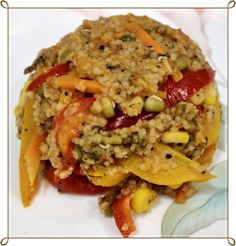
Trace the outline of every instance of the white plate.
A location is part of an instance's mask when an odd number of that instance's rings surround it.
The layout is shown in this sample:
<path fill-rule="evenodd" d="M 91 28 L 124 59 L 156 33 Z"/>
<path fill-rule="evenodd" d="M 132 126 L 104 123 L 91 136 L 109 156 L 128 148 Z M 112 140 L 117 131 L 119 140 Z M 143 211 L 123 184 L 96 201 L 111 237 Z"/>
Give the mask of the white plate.
<path fill-rule="evenodd" d="M 83 19 L 95 19 L 101 15 L 106 16 L 131 12 L 138 15 L 147 15 L 157 20 L 175 27 L 181 27 L 185 31 L 190 34 L 192 38 L 202 44 L 202 49 L 207 51 L 206 46 L 207 42 L 211 47 L 214 60 L 214 64 L 221 64 L 222 59 L 227 59 L 223 50 L 217 48 L 225 42 L 225 13 L 221 13 L 212 11 L 211 14 L 203 15 L 206 29 L 206 34 L 202 33 L 198 14 L 192 10 L 186 11 L 177 10 L 173 11 L 149 10 L 130 10 L 10 10 L 10 132 L 10 236 L 25 236 L 88 237 L 104 237 L 121 236 L 113 219 L 105 217 L 100 214 L 96 196 L 81 196 L 60 194 L 44 180 L 41 186 L 40 191 L 29 208 L 23 208 L 19 195 L 18 178 L 19 141 L 16 137 L 16 130 L 13 110 L 18 101 L 20 90 L 27 78 L 23 73 L 24 68 L 31 64 L 40 49 L 53 45 L 62 37 L 80 25 Z M 198 187 L 203 190 L 204 196 L 198 197 L 203 204 L 198 204 L 193 200 L 182 206 L 180 211 L 176 214 L 177 208 L 172 206 L 168 211 L 173 217 L 172 223 L 177 223 L 173 232 L 176 236 L 186 236 L 190 233 L 185 227 L 192 228 L 193 236 L 226 236 L 226 220 L 213 221 L 226 216 L 224 196 L 219 196 L 221 207 L 211 207 L 215 212 L 210 218 L 199 220 L 200 215 L 205 213 L 209 207 L 198 211 L 199 207 L 210 204 L 209 192 L 204 193 L 208 186 Z M 172 203 L 172 199 L 162 196 L 158 205 L 150 213 L 134 216 L 137 230 L 133 237 L 160 237 L 163 216 L 165 215 L 164 227 L 167 232 L 172 226 L 168 220 L 169 214 L 164 215 Z M 220 145 L 221 149 L 217 151 L 214 162 L 216 164 L 226 159 L 225 148 L 225 134 L 222 134 Z M 222 164 L 219 172 L 221 176 L 221 184 L 212 183 L 217 192 L 224 190 L 225 178 L 224 164 Z M 216 74 L 220 82 L 220 91 L 221 101 L 226 105 L 226 91 L 224 79 Z M 189 217 L 184 213 L 185 209 L 184 205 L 187 209 L 192 206 Z M 218 34 L 217 41 L 214 35 L 216 28 L 223 35 Z M 226 124 L 222 124 L 222 131 L 226 132 Z M 192 24 L 196 27 L 193 33 Z M 220 74 L 226 73 L 223 68 Z M 207 33 L 209 40 L 205 39 Z M 177 217 L 183 213 L 182 218 Z"/>

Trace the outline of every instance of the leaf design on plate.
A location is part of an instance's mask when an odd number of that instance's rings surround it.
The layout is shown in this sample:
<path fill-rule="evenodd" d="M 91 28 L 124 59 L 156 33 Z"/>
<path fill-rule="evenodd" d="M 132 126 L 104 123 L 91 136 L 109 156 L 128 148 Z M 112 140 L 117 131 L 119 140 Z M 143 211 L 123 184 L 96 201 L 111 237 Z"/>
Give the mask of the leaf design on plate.
<path fill-rule="evenodd" d="M 163 237 L 184 237 L 188 236 L 199 229 L 207 226 L 216 220 L 226 218 L 227 212 L 227 201 L 226 197 L 227 195 L 226 188 L 227 190 L 226 177 L 226 160 L 212 167 L 211 172 L 218 177 L 206 183 L 196 183 L 195 186 L 199 191 L 194 196 L 190 198 L 183 204 L 179 204 L 173 203 L 167 210 L 163 218 L 161 232 Z"/>

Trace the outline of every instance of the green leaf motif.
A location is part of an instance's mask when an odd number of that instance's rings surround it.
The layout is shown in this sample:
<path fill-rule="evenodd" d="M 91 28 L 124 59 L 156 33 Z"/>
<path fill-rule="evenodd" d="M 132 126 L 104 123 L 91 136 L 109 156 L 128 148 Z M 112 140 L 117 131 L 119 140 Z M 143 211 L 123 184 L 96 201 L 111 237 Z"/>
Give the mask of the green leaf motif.
<path fill-rule="evenodd" d="M 207 183 L 199 183 L 194 185 L 198 189 L 198 193 L 197 193 L 186 201 L 185 204 L 178 204 L 174 203 L 169 207 L 164 216 L 162 222 L 162 227 L 161 229 L 163 237 L 186 237 L 190 235 L 194 232 L 198 230 L 207 226 L 216 220 L 223 219 L 227 217 L 227 195 L 226 172 L 226 161 L 221 162 L 221 163 L 214 166 L 211 171 L 217 178 L 212 180 Z"/>

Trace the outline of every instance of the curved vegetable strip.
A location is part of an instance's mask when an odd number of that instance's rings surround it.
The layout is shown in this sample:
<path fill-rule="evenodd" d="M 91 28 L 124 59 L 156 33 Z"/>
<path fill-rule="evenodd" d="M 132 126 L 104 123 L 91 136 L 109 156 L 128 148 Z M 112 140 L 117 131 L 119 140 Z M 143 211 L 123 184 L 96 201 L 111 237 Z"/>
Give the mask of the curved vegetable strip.
<path fill-rule="evenodd" d="M 125 26 L 125 27 L 128 31 L 132 32 L 140 39 L 143 44 L 143 45 L 148 46 L 152 46 L 157 53 L 160 54 L 164 55 L 166 52 L 166 50 L 156 41 L 145 31 L 138 25 L 134 23 L 127 23 Z"/>
<path fill-rule="evenodd" d="M 25 155 L 25 159 L 27 163 L 27 168 L 28 176 L 30 181 L 30 185 L 32 186 L 37 175 L 41 159 L 41 155 L 40 146 L 43 141 L 44 141 L 45 137 L 45 135 L 41 135 L 36 132 L 33 135 L 30 143 L 29 146 Z"/>
<path fill-rule="evenodd" d="M 113 175 L 107 176 L 93 176 L 89 175 L 88 178 L 92 183 L 96 185 L 100 185 L 105 187 L 109 187 L 117 185 L 119 183 L 127 177 L 130 175 L 120 172 Z"/>
<path fill-rule="evenodd" d="M 123 112 L 119 111 L 113 117 L 109 118 L 107 123 L 106 125 L 106 129 L 109 130 L 113 130 L 122 128 L 131 126 L 135 124 L 136 124 L 139 119 L 144 120 L 150 120 L 158 113 L 153 113 L 147 112 L 143 110 L 139 115 L 131 117 L 129 116 L 124 114 Z"/>
<path fill-rule="evenodd" d="M 197 159 L 197 163 L 198 162 L 201 164 L 210 164 L 212 162 L 213 158 L 213 153 L 215 152 L 216 148 L 216 144 L 214 143 L 210 145 L 204 150 L 204 151 L 201 156 Z"/>
<path fill-rule="evenodd" d="M 95 186 L 94 184 L 90 183 L 87 177 L 79 175 L 80 174 L 73 173 L 68 177 L 64 179 L 58 179 L 55 175 L 55 169 L 50 165 L 48 165 L 45 170 L 45 176 L 50 183 L 61 192 L 69 193 L 74 194 L 97 194 L 104 193 L 107 189 L 101 186 Z"/>
<path fill-rule="evenodd" d="M 60 64 L 48 69 L 47 71 L 41 74 L 35 79 L 31 82 L 27 89 L 27 91 L 32 91 L 36 89 L 44 83 L 47 79 L 47 78 L 55 76 L 55 77 L 63 75 L 68 73 L 69 71 L 70 66 L 68 65 L 71 63 L 66 63 L 64 64 Z"/>
<path fill-rule="evenodd" d="M 78 136 L 81 130 L 82 123 L 83 123 L 88 113 L 89 109 L 89 108 L 92 104 L 94 102 L 95 98 L 80 98 L 78 101 L 71 103 L 65 108 L 61 111 L 58 112 L 54 119 L 53 124 L 53 128 L 55 128 L 56 132 L 57 143 L 64 157 L 65 156 L 66 156 L 67 151 L 73 137 L 78 137 Z"/>
<path fill-rule="evenodd" d="M 213 70 L 209 69 L 201 69 L 199 70 L 194 72 L 190 71 L 185 71 L 184 73 L 184 77 L 180 81 L 176 82 L 170 77 L 168 79 L 164 84 L 164 86 L 166 89 L 167 97 L 166 102 L 168 107 L 171 107 L 178 103 L 178 102 L 185 101 L 188 99 L 202 88 L 207 85 L 214 79 L 214 75 L 215 73 Z"/>
<path fill-rule="evenodd" d="M 131 195 L 123 197 L 119 198 L 121 199 L 116 199 L 112 205 L 112 208 L 115 221 L 117 226 L 123 237 L 127 237 L 133 232 L 136 230 L 135 224 L 132 217 L 132 212 L 130 204 L 131 199 Z"/>
<path fill-rule="evenodd" d="M 147 157 L 141 157 L 134 154 L 129 156 L 129 158 L 118 161 L 130 172 L 141 178 L 157 185 L 176 186 L 185 182 L 189 181 L 196 182 L 200 182 L 209 180 L 215 177 L 209 173 L 210 172 L 205 171 L 201 165 L 195 161 L 192 160 L 175 150 L 163 144 L 157 144 L 151 154 Z M 168 154 L 168 158 L 166 157 Z"/>
<path fill-rule="evenodd" d="M 19 169 L 19 173 L 20 191 L 22 202 L 24 206 L 25 207 L 29 206 L 32 199 L 37 189 L 37 179 L 35 179 L 31 186 L 29 176 L 27 170 L 27 164 L 25 159 L 25 155 L 32 138 L 33 133 L 34 135 L 35 129 L 35 125 L 33 119 L 33 100 L 27 97 L 25 99 L 25 109 L 22 123 L 21 142 L 20 152 Z"/>
<path fill-rule="evenodd" d="M 97 81 L 94 80 L 82 79 L 78 77 L 76 77 L 72 75 L 65 75 L 60 77 L 55 80 L 55 83 L 58 87 L 68 89 L 76 89 L 83 92 L 96 93 L 101 93 L 103 90 L 104 92 L 104 87 Z"/>

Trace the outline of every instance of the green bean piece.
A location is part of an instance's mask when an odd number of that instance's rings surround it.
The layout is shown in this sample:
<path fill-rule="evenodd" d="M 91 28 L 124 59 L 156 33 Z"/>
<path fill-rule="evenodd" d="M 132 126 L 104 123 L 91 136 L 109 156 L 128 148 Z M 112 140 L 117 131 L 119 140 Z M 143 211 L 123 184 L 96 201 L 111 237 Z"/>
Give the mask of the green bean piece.
<path fill-rule="evenodd" d="M 149 112 L 160 112 L 165 108 L 165 104 L 163 100 L 160 98 L 156 96 L 152 96 L 148 98 L 147 98 L 144 104 L 144 109 Z"/>

